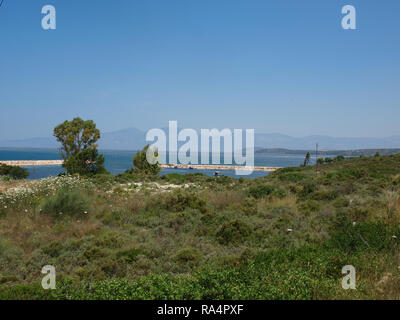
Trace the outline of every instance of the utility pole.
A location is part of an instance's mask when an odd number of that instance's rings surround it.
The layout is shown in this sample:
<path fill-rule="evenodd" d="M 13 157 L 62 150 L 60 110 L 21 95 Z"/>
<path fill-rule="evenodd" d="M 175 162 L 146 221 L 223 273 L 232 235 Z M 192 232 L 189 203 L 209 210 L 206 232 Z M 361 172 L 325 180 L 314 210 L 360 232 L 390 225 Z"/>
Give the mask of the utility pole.
<path fill-rule="evenodd" d="M 318 171 L 318 141 L 316 144 L 315 156 L 316 154 L 316 171 Z"/>

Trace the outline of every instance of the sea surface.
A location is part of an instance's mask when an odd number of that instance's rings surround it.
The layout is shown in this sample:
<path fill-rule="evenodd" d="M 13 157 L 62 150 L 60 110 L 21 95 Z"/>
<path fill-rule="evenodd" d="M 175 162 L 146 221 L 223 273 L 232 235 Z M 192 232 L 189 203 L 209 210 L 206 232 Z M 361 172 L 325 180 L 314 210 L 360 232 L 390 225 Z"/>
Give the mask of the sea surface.
<path fill-rule="evenodd" d="M 58 150 L 48 149 L 22 149 L 0 148 L 0 161 L 23 160 L 61 160 Z M 269 154 L 255 153 L 255 166 L 285 167 L 298 166 L 304 162 L 305 155 L 295 154 Z M 105 156 L 105 166 L 107 170 L 116 175 L 132 167 L 132 159 L 137 151 L 115 151 L 99 150 Z M 27 178 L 32 180 L 55 176 L 65 171 L 61 166 L 26 166 L 31 175 Z M 162 169 L 161 174 L 176 173 L 182 174 L 199 172 L 208 175 L 214 175 L 215 170 L 178 169 L 169 169 Z M 252 178 L 264 176 L 269 172 L 255 171 L 251 174 L 243 177 Z M 242 177 L 236 175 L 234 170 L 221 170 L 219 175 L 224 175 L 238 177 Z M 315 157 L 310 160 L 311 164 L 315 163 Z M 223 159 L 221 155 L 221 163 Z"/>

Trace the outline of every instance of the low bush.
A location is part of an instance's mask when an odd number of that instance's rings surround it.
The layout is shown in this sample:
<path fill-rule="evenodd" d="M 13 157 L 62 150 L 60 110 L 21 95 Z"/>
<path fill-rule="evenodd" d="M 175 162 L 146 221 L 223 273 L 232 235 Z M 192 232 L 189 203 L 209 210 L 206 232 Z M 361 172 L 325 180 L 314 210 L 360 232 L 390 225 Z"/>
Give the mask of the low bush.
<path fill-rule="evenodd" d="M 317 190 L 317 186 L 316 184 L 312 182 L 309 182 L 304 184 L 302 189 L 299 193 L 299 196 L 302 198 L 306 198 L 315 191 Z"/>
<path fill-rule="evenodd" d="M 301 202 L 298 206 L 299 210 L 303 213 L 305 213 L 316 212 L 320 210 L 320 205 L 317 201 L 313 200 L 307 200 L 303 202 Z"/>
<path fill-rule="evenodd" d="M 174 260 L 181 264 L 188 265 L 189 267 L 193 267 L 197 265 L 200 261 L 201 255 L 200 251 L 195 248 L 189 247 L 182 249 L 178 251 L 174 258 Z"/>
<path fill-rule="evenodd" d="M 250 187 L 248 191 L 248 195 L 256 199 L 264 198 L 270 196 L 275 196 L 279 198 L 284 198 L 287 194 L 287 193 L 285 189 L 267 185 L 259 185 L 261 186 Z"/>
<path fill-rule="evenodd" d="M 75 216 L 84 217 L 88 214 L 90 206 L 90 199 L 84 194 L 78 190 L 59 190 L 55 195 L 48 198 L 43 201 L 41 205 L 41 213 L 48 214 L 56 217 L 67 216 Z"/>
<path fill-rule="evenodd" d="M 330 240 L 329 245 L 345 251 L 364 251 L 373 250 L 378 252 L 385 250 L 392 250 L 399 247 L 400 230 L 399 226 L 390 226 L 385 223 L 380 221 L 376 222 L 367 221 L 363 222 L 358 222 L 354 224 L 349 220 L 347 216 L 342 216 L 342 218 L 339 217 L 335 227 L 335 229 Z"/>
<path fill-rule="evenodd" d="M 337 198 L 338 196 L 338 192 L 335 190 L 317 190 L 312 194 L 312 198 L 315 200 L 333 200 Z"/>
<path fill-rule="evenodd" d="M 118 251 L 116 255 L 117 258 L 121 258 L 128 262 L 132 262 L 136 260 L 138 255 L 145 255 L 148 253 L 144 250 L 136 248 L 132 248 L 132 249 Z"/>
<path fill-rule="evenodd" d="M 17 166 L 9 166 L 4 164 L 0 164 L 0 176 L 8 176 L 14 179 L 24 179 L 28 177 L 29 175 L 29 173 L 27 169 Z"/>
<path fill-rule="evenodd" d="M 252 232 L 252 228 L 244 222 L 240 220 L 234 220 L 236 221 L 228 222 L 224 223 L 219 229 L 216 234 L 216 237 L 219 243 L 226 245 L 231 244 L 235 245 L 243 242 L 249 237 Z"/>
<path fill-rule="evenodd" d="M 278 176 L 280 181 L 292 182 L 294 183 L 299 182 L 305 179 L 306 179 L 306 175 L 305 177 L 303 174 L 295 172 L 288 172 L 290 173 L 281 174 Z"/>
<path fill-rule="evenodd" d="M 172 211 L 178 212 L 183 211 L 187 208 L 197 209 L 204 214 L 207 210 L 206 201 L 198 196 L 196 193 L 180 189 L 178 189 L 161 197 L 161 204 L 160 202 L 161 207 L 166 209 Z"/>

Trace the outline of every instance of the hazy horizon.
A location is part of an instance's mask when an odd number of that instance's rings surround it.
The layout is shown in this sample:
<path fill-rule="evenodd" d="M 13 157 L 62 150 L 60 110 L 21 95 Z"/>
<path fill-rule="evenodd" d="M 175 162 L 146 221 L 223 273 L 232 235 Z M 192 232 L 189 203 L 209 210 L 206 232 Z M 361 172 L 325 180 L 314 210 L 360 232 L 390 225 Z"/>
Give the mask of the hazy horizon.
<path fill-rule="evenodd" d="M 337 138 L 362 139 L 388 138 L 396 137 L 400 137 L 400 132 L 399 134 L 395 134 L 384 136 L 350 136 L 332 135 L 328 135 L 313 133 L 306 135 L 292 135 L 282 132 L 259 132 L 256 130 L 255 134 L 266 135 L 280 135 L 289 137 L 294 138 L 321 137 Z M 102 134 L 117 133 L 132 130 L 137 130 L 145 134 L 148 130 L 155 129 L 153 128 L 143 129 L 143 130 L 136 127 L 126 127 L 124 128 L 118 129 L 110 131 L 104 131 L 99 128 Z M 52 129 L 47 135 L 41 136 L 34 136 L 30 135 L 16 139 L 0 139 L 0 141 L 10 141 L 17 140 L 15 141 L 24 140 L 34 139 L 49 138 L 53 138 Z M 159 127 L 167 132 L 168 132 L 168 127 Z M 192 128 L 199 133 L 202 128 Z M 182 126 L 178 130 L 184 129 L 187 127 Z M 221 130 L 227 127 L 215 128 Z M 203 128 L 206 129 L 214 129 L 212 128 Z M 233 129 L 232 127 L 227 129 Z"/>

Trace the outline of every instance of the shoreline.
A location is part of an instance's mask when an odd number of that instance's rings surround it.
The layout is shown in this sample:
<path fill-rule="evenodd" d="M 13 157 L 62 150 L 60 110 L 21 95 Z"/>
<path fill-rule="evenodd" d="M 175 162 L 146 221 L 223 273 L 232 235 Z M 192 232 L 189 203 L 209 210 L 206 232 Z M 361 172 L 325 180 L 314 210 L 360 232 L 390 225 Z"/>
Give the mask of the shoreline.
<path fill-rule="evenodd" d="M 0 159 L 0 164 L 3 164 L 11 166 L 52 166 L 61 165 L 63 164 L 63 160 L 21 160 L 5 161 L 1 161 Z"/>
<path fill-rule="evenodd" d="M 269 172 L 278 170 L 281 167 L 269 167 L 257 166 L 251 167 L 231 165 L 201 165 L 195 164 L 191 165 L 179 164 L 160 164 L 161 168 L 166 169 L 186 169 L 209 170 L 241 170 L 264 171 Z M 5 164 L 11 166 L 57 166 L 63 164 L 63 160 L 17 160 L 13 161 L 0 161 L 0 164 Z"/>

